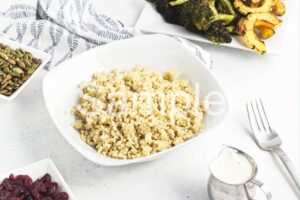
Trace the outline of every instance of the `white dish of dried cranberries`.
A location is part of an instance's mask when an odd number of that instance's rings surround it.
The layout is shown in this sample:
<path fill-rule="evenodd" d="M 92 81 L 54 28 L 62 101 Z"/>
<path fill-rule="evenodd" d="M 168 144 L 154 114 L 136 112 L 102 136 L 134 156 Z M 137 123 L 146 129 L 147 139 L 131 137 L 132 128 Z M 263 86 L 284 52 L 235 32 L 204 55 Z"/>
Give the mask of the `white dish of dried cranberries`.
<path fill-rule="evenodd" d="M 20 169 L 11 171 L 0 176 L 0 199 L 3 200 L 75 200 L 74 196 L 71 192 L 65 181 L 52 161 L 48 159 L 46 159 L 24 167 Z"/>

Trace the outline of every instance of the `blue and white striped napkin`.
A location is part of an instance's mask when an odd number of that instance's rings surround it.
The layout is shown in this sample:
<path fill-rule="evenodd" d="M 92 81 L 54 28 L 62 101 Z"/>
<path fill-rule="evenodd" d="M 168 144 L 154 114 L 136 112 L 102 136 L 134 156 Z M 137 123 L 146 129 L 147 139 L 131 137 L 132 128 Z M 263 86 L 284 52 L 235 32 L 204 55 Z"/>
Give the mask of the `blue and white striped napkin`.
<path fill-rule="evenodd" d="M 0 34 L 9 38 L 49 53 L 53 55 L 51 62 L 45 67 L 48 69 L 57 65 L 69 58 L 96 46 L 115 41 L 133 37 L 136 35 L 134 30 L 124 27 L 120 22 L 100 13 L 94 10 L 92 3 L 88 0 L 22 0 L 1 1 L 0 14 Z M 210 54 L 198 46 L 188 41 L 181 38 L 174 38 L 179 42 L 193 52 L 206 66 L 211 67 L 211 61 Z"/>

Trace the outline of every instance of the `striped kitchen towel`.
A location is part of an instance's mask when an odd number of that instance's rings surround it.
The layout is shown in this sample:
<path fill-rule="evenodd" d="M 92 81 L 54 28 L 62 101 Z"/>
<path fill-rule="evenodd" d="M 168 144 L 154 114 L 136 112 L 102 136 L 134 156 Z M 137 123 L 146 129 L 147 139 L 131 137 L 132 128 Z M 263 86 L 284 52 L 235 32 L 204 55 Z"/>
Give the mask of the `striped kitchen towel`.
<path fill-rule="evenodd" d="M 96 46 L 111 42 L 128 38 L 135 36 L 138 31 L 129 28 L 123 27 L 122 23 L 107 16 L 97 12 L 89 0 L 22 0 L 1 1 L 0 14 L 0 34 L 11 39 L 25 44 L 52 54 L 52 61 L 46 66 L 46 70 L 57 65 L 69 58 Z M 194 53 L 206 66 L 211 67 L 211 61 L 210 54 L 198 46 L 188 41 L 181 38 L 174 38 L 179 42 Z"/>

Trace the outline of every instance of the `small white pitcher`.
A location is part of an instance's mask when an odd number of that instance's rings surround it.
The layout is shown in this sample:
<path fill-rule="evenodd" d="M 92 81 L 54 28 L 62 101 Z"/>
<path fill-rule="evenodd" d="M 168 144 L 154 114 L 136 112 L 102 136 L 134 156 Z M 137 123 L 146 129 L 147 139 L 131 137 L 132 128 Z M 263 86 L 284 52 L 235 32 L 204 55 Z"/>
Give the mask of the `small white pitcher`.
<path fill-rule="evenodd" d="M 246 157 L 253 165 L 253 176 L 243 183 L 235 185 L 226 183 L 221 180 L 218 179 L 211 173 L 208 183 L 208 193 L 211 200 L 254 200 L 254 196 L 257 188 L 260 188 L 263 192 L 267 200 L 273 199 L 271 193 L 264 188 L 264 184 L 261 182 L 255 179 L 257 172 L 257 165 L 253 159 L 247 154 L 235 148 L 231 147 L 228 147 L 235 150 L 239 153 Z"/>

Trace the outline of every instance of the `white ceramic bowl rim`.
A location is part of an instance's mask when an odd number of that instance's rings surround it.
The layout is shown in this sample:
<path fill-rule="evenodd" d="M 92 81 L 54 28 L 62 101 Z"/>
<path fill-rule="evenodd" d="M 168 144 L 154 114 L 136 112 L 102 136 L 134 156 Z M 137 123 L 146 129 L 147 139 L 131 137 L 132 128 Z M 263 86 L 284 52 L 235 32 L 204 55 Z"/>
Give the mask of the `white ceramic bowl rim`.
<path fill-rule="evenodd" d="M 116 53 L 117 55 L 116 49 L 125 47 L 123 46 L 138 47 L 143 46 L 144 49 L 151 48 L 158 48 L 159 50 L 159 45 L 173 45 L 172 48 L 174 47 L 188 55 L 190 60 L 191 59 L 198 63 L 199 70 L 201 66 L 201 70 L 210 76 L 209 79 L 215 84 L 218 89 L 223 95 L 226 102 L 224 106 L 226 111 L 224 115 L 218 124 L 226 118 L 229 110 L 228 103 L 227 99 L 221 87 L 217 82 L 213 75 L 200 61 L 200 60 L 188 50 L 183 47 L 177 42 L 173 38 L 163 35 L 157 34 L 152 35 L 141 36 L 112 43 L 95 48 L 89 51 L 75 57 L 58 66 L 46 75 L 44 79 L 43 86 L 44 100 L 50 115 L 59 130 L 62 134 L 65 139 L 81 154 L 88 159 L 94 163 L 106 166 L 116 166 L 142 162 L 151 160 L 155 159 L 187 144 L 197 139 L 200 134 L 182 144 L 176 146 L 158 153 L 145 157 L 135 159 L 125 160 L 116 159 L 105 156 L 99 154 L 93 149 L 94 152 L 98 154 L 96 157 L 90 153 L 91 147 L 90 147 L 82 141 L 79 143 L 72 138 L 69 134 L 73 134 L 65 130 L 65 128 L 57 118 L 54 108 L 59 105 L 54 105 L 51 99 L 54 96 L 50 94 L 50 90 L 54 90 L 53 86 L 54 80 L 57 82 L 56 79 L 60 72 L 63 72 L 63 67 L 71 67 L 67 65 L 73 64 L 73 66 L 82 59 L 93 59 L 88 56 L 93 55 L 99 51 L 101 54 L 111 52 L 115 53 L 114 61 L 118 61 Z M 153 44 L 153 47 L 148 47 L 155 41 L 157 41 L 157 44 Z M 82 143 L 87 147 L 81 147 Z M 143 52 L 143 49 L 138 50 Z M 135 56 L 131 54 L 132 58 Z M 63 111 L 65 112 L 71 112 L 70 111 Z M 53 83 L 50 83 L 52 79 Z M 77 82 L 78 85 L 81 82 Z M 71 122 L 70 124 L 67 126 L 71 126 Z M 206 133 L 209 130 L 205 130 Z"/>

